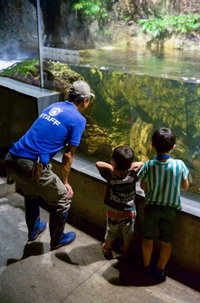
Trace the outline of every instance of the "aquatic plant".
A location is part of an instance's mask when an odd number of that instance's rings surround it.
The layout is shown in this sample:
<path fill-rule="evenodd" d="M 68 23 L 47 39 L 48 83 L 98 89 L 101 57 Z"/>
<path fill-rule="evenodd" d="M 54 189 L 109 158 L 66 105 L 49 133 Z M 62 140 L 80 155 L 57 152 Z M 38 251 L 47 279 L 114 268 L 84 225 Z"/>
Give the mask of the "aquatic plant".
<path fill-rule="evenodd" d="M 141 28 L 140 32 L 151 33 L 154 38 L 161 38 L 166 36 L 170 34 L 171 33 L 184 34 L 193 32 L 197 30 L 200 26 L 200 15 L 198 14 L 186 14 L 182 15 L 166 15 L 159 18 L 155 18 L 145 19 L 139 20 L 137 24 L 142 25 L 142 30 Z"/>
<path fill-rule="evenodd" d="M 21 62 L 17 62 L 0 73 L 2 77 L 3 76 L 7 76 L 15 74 L 19 72 L 24 75 L 26 75 L 30 73 L 36 75 L 38 75 L 39 64 L 39 60 L 35 59 L 37 60 L 26 60 Z"/>
<path fill-rule="evenodd" d="M 45 88 L 57 91 L 62 92 L 64 98 L 67 98 L 69 86 L 75 81 L 79 79 L 84 80 L 82 76 L 75 72 L 71 70 L 71 69 L 68 65 L 64 63 L 47 61 L 43 60 L 43 70 L 44 84 Z M 12 66 L 6 69 L 0 73 L 0 76 L 4 77 L 8 77 L 19 81 L 38 86 L 40 86 L 40 71 L 39 60 L 24 60 L 26 61 L 16 63 Z"/>

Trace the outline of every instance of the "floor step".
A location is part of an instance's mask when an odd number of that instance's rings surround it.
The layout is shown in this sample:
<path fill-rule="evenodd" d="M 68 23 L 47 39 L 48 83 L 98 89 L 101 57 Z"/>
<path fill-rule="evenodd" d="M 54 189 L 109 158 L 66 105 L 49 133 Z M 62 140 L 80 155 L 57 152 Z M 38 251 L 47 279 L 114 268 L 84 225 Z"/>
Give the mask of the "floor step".
<path fill-rule="evenodd" d="M 4 197 L 11 194 L 16 192 L 16 188 L 15 183 L 11 184 L 7 184 L 7 179 L 4 177 L 0 177 L 0 197 Z"/>

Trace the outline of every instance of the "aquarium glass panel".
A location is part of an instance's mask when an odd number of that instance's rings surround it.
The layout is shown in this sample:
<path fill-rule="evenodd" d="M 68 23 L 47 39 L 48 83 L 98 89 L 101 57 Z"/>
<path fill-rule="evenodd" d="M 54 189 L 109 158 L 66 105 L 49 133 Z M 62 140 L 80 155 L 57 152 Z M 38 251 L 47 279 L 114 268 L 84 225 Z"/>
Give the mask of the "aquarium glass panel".
<path fill-rule="evenodd" d="M 172 157 L 182 159 L 190 170 L 190 191 L 200 193 L 200 84 L 157 77 L 142 75 L 135 75 L 126 73 L 104 70 L 87 68 L 78 66 L 70 66 L 73 70 L 81 74 L 94 90 L 96 95 L 96 99 L 89 108 L 86 114 L 88 123 L 81 144 L 80 149 L 90 155 L 102 160 L 109 161 L 113 148 L 121 144 L 130 145 L 135 152 L 136 160 L 143 161 L 156 157 L 155 152 L 151 147 L 151 138 L 154 131 L 160 127 L 168 127 L 172 129 L 176 135 L 177 140 L 175 149 L 171 154 Z"/>

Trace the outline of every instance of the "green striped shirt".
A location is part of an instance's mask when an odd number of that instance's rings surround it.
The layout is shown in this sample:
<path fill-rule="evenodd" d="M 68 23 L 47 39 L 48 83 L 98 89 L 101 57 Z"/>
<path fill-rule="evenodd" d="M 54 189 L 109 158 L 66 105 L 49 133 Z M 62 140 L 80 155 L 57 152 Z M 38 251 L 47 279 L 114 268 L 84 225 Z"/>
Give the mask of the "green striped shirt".
<path fill-rule="evenodd" d="M 180 210 L 181 210 L 181 201 L 180 197 L 181 183 L 184 179 L 185 181 L 188 177 L 189 171 L 188 169 L 182 160 L 170 159 L 166 162 L 159 162 L 155 159 L 146 161 L 137 175 L 142 181 L 147 182 L 147 190 L 146 194 L 147 204 L 154 205 L 172 206 Z"/>

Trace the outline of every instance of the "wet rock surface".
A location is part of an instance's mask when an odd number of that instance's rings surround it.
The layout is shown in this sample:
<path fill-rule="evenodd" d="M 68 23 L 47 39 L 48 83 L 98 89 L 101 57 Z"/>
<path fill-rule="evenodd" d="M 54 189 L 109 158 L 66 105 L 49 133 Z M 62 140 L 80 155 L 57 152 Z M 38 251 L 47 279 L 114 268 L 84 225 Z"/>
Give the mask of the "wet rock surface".
<path fill-rule="evenodd" d="M 100 48 L 103 46 L 120 44 L 129 45 L 136 44 L 141 46 L 151 44 L 153 48 L 160 48 L 158 41 L 151 42 L 152 37 L 148 35 L 140 34 L 137 22 L 140 19 L 147 19 L 154 16 L 158 17 L 168 14 L 173 14 L 177 15 L 193 13 L 197 15 L 200 11 L 200 5 L 199 1 L 167 1 L 159 0 L 155 1 L 133 0 L 129 0 L 107 1 L 108 13 L 108 18 L 90 21 L 72 10 L 73 1 L 63 0 L 61 1 L 50 1 L 50 4 L 46 6 L 46 1 L 41 1 L 41 28 L 43 35 L 43 42 L 46 41 L 45 46 L 72 49 L 87 49 Z M 0 14 L 2 21 L 0 27 L 0 42 L 1 48 L 0 57 L 12 57 L 18 52 L 29 50 L 36 52 L 38 47 L 37 24 L 36 1 L 30 0 L 23 0 L 19 1 L 1 1 L 0 6 L 1 9 Z M 199 30 L 187 35 L 178 35 L 178 37 L 171 36 L 162 41 L 162 47 L 166 48 L 185 49 L 199 49 L 199 42 L 200 32 Z"/>

